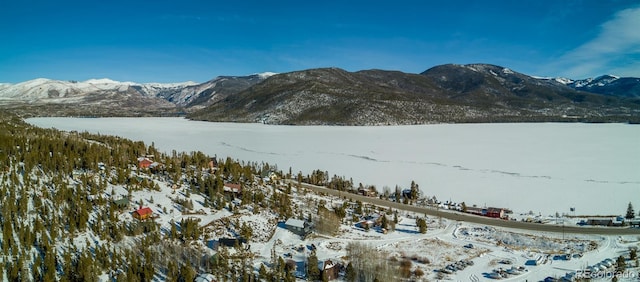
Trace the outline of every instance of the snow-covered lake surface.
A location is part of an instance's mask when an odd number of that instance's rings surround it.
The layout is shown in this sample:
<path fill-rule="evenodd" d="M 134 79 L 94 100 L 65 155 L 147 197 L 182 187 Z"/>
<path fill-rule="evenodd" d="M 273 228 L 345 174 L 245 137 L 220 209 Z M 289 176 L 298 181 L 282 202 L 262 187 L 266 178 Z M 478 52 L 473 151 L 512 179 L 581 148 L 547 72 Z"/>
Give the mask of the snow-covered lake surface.
<path fill-rule="evenodd" d="M 517 212 L 532 212 L 541 214 L 568 213 L 571 207 L 576 209 L 576 214 L 624 214 L 629 202 L 640 208 L 640 126 L 621 124 L 536 123 L 528 124 L 454 124 L 378 127 L 294 126 L 197 122 L 179 118 L 31 118 L 26 121 L 36 126 L 114 135 L 153 144 L 162 151 L 201 151 L 207 154 L 243 160 L 276 164 L 280 170 L 308 173 L 317 168 L 341 176 L 352 177 L 355 183 L 374 184 L 381 192 L 385 186 L 407 188 L 413 179 L 419 184 L 424 194 L 443 200 L 472 204 L 510 208 Z"/>

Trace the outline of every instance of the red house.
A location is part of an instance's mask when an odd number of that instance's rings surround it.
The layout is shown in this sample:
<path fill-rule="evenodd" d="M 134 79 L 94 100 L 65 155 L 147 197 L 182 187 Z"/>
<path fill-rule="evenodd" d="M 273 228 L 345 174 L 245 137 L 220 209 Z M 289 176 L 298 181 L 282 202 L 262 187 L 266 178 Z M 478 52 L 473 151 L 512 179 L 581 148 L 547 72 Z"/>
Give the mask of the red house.
<path fill-rule="evenodd" d="M 141 208 L 133 212 L 133 217 L 139 220 L 144 220 L 152 217 L 153 212 L 151 208 L 147 207 L 143 207 L 145 208 Z"/>
<path fill-rule="evenodd" d="M 153 162 L 148 158 L 144 157 L 140 157 L 139 159 L 138 157 L 139 167 L 140 168 L 149 168 L 150 166 Z"/>
<path fill-rule="evenodd" d="M 230 192 L 235 194 L 239 194 L 242 193 L 242 188 L 241 184 L 227 183 L 225 183 L 223 187 L 223 191 L 226 192 Z"/>
<path fill-rule="evenodd" d="M 505 217 L 505 213 L 504 209 L 500 208 L 496 208 L 490 207 L 491 208 L 487 208 L 486 215 L 486 216 L 494 218 L 503 218 Z"/>

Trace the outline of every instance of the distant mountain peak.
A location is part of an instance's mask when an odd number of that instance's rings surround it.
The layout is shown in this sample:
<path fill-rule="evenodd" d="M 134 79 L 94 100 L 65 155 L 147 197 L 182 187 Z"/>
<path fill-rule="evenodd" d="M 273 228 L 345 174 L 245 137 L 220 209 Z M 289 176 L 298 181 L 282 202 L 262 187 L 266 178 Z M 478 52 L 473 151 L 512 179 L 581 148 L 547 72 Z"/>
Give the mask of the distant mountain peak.
<path fill-rule="evenodd" d="M 265 79 L 272 76 L 276 75 L 279 73 L 271 72 L 263 72 L 261 73 L 257 73 L 253 74 L 256 75 L 260 77 L 261 79 Z"/>
<path fill-rule="evenodd" d="M 121 83 L 128 84 L 135 84 L 132 82 L 121 82 L 113 80 L 106 78 L 102 78 L 100 79 L 91 79 L 84 81 L 84 83 L 93 84 L 123 84 Z"/>

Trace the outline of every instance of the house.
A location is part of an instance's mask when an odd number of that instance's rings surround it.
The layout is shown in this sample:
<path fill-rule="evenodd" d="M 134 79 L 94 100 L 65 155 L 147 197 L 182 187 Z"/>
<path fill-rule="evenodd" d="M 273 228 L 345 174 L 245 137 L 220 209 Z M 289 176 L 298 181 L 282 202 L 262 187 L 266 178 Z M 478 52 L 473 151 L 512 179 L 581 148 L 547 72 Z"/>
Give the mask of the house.
<path fill-rule="evenodd" d="M 149 168 L 154 162 L 150 159 L 146 157 L 140 157 L 136 160 L 138 160 L 138 167 L 142 169 L 143 168 Z"/>
<path fill-rule="evenodd" d="M 272 182 L 274 183 L 278 181 L 279 180 L 279 176 L 273 171 L 269 170 L 263 170 L 261 173 L 261 177 L 263 181 L 268 182 Z"/>
<path fill-rule="evenodd" d="M 143 169 L 149 169 L 156 170 L 161 168 L 162 164 L 158 162 L 152 161 L 153 155 L 148 155 L 144 157 L 140 157 L 137 159 L 138 163 L 138 168 Z"/>
<path fill-rule="evenodd" d="M 331 260 L 325 260 L 321 269 L 322 277 L 323 277 L 323 281 L 328 281 L 337 279 L 340 271 L 340 264 L 336 263 Z"/>
<path fill-rule="evenodd" d="M 153 213 L 152 209 L 148 207 L 143 207 L 133 212 L 133 217 L 139 220 L 144 220 L 148 219 L 152 217 Z"/>
<path fill-rule="evenodd" d="M 484 215 L 483 212 L 484 208 L 472 207 L 467 206 L 466 208 L 466 212 L 471 214 L 478 215 Z"/>
<path fill-rule="evenodd" d="M 484 215 L 488 217 L 497 218 L 505 218 L 505 210 L 501 208 L 498 208 L 490 207 L 486 209 L 486 213 Z"/>
<path fill-rule="evenodd" d="M 369 187 L 361 187 L 359 188 L 358 189 L 358 194 L 359 194 L 370 197 L 375 197 L 377 196 L 377 192 Z"/>
<path fill-rule="evenodd" d="M 128 198 L 124 198 L 117 200 L 113 201 L 113 204 L 119 209 L 124 209 L 128 207 L 130 202 Z"/>
<path fill-rule="evenodd" d="M 362 228 L 365 229 L 370 229 L 374 227 L 376 225 L 374 221 L 370 220 L 363 220 L 357 223 L 356 222 L 356 227 Z"/>
<path fill-rule="evenodd" d="M 507 214 L 506 216 L 507 211 L 505 209 L 501 208 L 490 207 L 486 208 L 472 207 L 467 206 L 466 208 L 466 212 L 471 214 L 489 217 L 494 218 L 499 218 L 503 219 L 507 218 Z"/>
<path fill-rule="evenodd" d="M 223 191 L 235 194 L 240 194 L 242 193 L 242 189 L 241 184 L 227 183 L 225 183 L 223 187 Z"/>
<path fill-rule="evenodd" d="M 247 243 L 247 240 L 244 238 L 239 237 L 241 238 L 220 238 L 218 241 L 219 245 L 222 245 L 227 247 L 231 247 L 240 246 Z"/>
<path fill-rule="evenodd" d="M 156 171 L 161 169 L 164 166 L 160 163 L 158 162 L 155 162 L 151 163 L 148 167 L 149 169 L 154 170 Z"/>
<path fill-rule="evenodd" d="M 311 232 L 309 223 L 303 220 L 296 219 L 292 218 L 290 218 L 285 222 L 285 226 L 284 228 L 292 232 L 293 233 L 304 237 L 305 236 Z"/>

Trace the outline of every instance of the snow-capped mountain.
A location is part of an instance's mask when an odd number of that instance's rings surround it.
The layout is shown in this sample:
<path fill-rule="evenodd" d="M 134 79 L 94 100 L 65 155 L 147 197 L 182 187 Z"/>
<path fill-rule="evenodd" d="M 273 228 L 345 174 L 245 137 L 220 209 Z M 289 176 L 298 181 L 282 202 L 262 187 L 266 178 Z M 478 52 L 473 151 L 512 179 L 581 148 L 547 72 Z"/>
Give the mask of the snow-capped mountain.
<path fill-rule="evenodd" d="M 612 96 L 625 97 L 640 97 L 640 78 L 630 77 L 619 77 L 611 75 L 605 75 L 594 78 L 590 78 L 581 80 L 577 80 L 567 85 L 577 90 L 578 90 Z"/>
<path fill-rule="evenodd" d="M 419 75 L 397 71 L 369 70 L 350 72 L 336 68 L 311 69 L 280 74 L 267 72 L 243 76 L 221 76 L 203 83 L 186 82 L 173 84 L 122 82 L 105 79 L 93 79 L 81 82 L 38 79 L 16 84 L 0 84 L 0 106 L 16 109 L 24 115 L 88 115 L 95 116 L 186 115 L 193 119 L 217 121 L 237 121 L 291 124 L 347 124 L 360 125 L 383 124 L 409 124 L 439 122 L 497 122 L 565 120 L 565 116 L 578 117 L 590 121 L 636 121 L 639 115 L 640 79 L 605 76 L 584 80 L 533 77 L 504 67 L 488 64 L 448 65 L 434 66 Z"/>
<path fill-rule="evenodd" d="M 635 98 L 640 97 L 640 78 L 630 77 L 620 77 L 612 75 L 602 75 L 602 76 L 577 80 L 559 77 L 554 78 L 544 77 L 535 77 L 541 80 L 554 81 L 570 87 L 576 90 L 604 95 L 628 98 Z"/>
<path fill-rule="evenodd" d="M 62 102 L 66 100 L 70 102 L 85 98 L 89 94 L 125 93 L 132 94 L 136 93 L 145 97 L 154 97 L 160 92 L 173 89 L 179 89 L 196 84 L 195 82 L 173 83 L 166 84 L 158 83 L 152 83 L 142 84 L 131 82 L 121 82 L 108 79 L 92 79 L 80 82 L 76 81 L 64 81 L 39 78 L 32 80 L 15 84 L 4 84 L 0 85 L 0 99 L 9 99 L 34 103 L 35 102 L 51 102 L 55 101 Z"/>
<path fill-rule="evenodd" d="M 221 76 L 203 83 L 188 82 L 176 83 L 147 83 L 121 82 L 108 79 L 92 79 L 80 82 L 76 81 L 63 81 L 40 78 L 16 84 L 0 83 L 0 100 L 33 103 L 75 103 L 81 101 L 90 96 L 94 99 L 109 96 L 113 98 L 114 94 L 129 96 L 133 95 L 148 98 L 160 98 L 181 107 L 195 107 L 208 105 L 231 94 L 236 93 L 276 74 L 268 72 L 242 76 Z"/>

